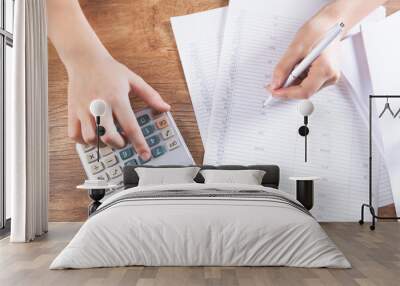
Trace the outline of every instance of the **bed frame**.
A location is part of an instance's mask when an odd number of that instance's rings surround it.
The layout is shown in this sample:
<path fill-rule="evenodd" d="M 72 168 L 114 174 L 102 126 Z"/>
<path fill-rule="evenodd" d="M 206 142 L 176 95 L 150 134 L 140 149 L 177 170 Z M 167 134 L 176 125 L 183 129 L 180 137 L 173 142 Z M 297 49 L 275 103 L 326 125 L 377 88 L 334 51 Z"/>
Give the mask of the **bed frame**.
<path fill-rule="evenodd" d="M 279 185 L 280 175 L 280 171 L 278 166 L 274 165 L 252 165 L 248 166 L 234 165 L 222 165 L 218 166 L 204 165 L 205 166 L 200 166 L 201 170 L 209 169 L 230 170 L 262 170 L 266 172 L 262 180 L 262 186 L 278 189 Z M 163 166 L 125 166 L 123 170 L 123 177 L 124 189 L 126 189 L 138 186 L 139 181 L 139 177 L 135 170 L 137 167 L 154 168 L 180 168 L 188 166 L 176 165 L 167 165 Z M 95 190 L 89 190 L 89 196 L 92 200 L 92 201 L 88 208 L 88 214 L 89 216 L 95 212 L 97 208 L 101 205 L 101 200 L 105 194 L 105 189 L 99 189 Z M 204 178 L 199 172 L 194 181 L 198 183 L 204 183 Z"/>
<path fill-rule="evenodd" d="M 280 171 L 278 166 L 274 165 L 252 165 L 248 166 L 234 165 L 223 165 L 217 166 L 205 165 L 203 166 L 199 166 L 201 170 L 208 169 L 231 170 L 264 170 L 266 173 L 263 178 L 262 183 L 263 186 L 278 189 L 279 185 L 280 175 Z M 125 189 L 138 186 L 139 178 L 135 170 L 138 167 L 155 168 L 169 168 L 186 167 L 188 166 L 174 165 L 170 165 L 166 166 L 128 166 L 124 167 L 123 174 L 123 180 Z M 204 179 L 200 173 L 193 179 L 198 183 L 204 183 Z"/>

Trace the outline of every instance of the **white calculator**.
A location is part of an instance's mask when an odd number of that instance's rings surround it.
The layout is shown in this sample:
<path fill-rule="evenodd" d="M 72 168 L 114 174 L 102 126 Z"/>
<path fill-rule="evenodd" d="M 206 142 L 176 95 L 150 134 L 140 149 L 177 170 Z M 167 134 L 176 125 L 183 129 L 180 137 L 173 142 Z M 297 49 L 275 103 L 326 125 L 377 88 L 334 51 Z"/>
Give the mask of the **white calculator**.
<path fill-rule="evenodd" d="M 123 149 L 114 149 L 103 144 L 100 148 L 100 161 L 97 160 L 97 150 L 96 146 L 76 144 L 76 148 L 88 179 L 103 179 L 110 183 L 116 184 L 117 187 L 107 192 L 107 196 L 123 189 L 123 181 L 122 170 L 124 166 L 130 165 L 134 166 L 141 165 L 193 165 L 195 164 L 191 154 L 184 141 L 174 121 L 170 112 L 162 113 L 155 113 L 151 108 L 146 108 L 139 111 L 135 112 L 136 117 L 143 134 L 151 151 L 151 158 L 146 161 L 140 158 L 131 144 L 127 144 Z"/>

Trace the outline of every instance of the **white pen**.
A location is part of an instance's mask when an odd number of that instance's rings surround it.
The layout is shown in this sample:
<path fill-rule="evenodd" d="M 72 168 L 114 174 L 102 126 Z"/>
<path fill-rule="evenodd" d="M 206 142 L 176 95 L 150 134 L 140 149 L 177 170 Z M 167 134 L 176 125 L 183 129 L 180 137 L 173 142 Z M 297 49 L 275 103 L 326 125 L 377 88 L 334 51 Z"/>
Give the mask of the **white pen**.
<path fill-rule="evenodd" d="M 283 86 L 285 88 L 291 86 L 297 78 L 303 74 L 310 66 L 321 54 L 338 36 L 342 31 L 344 27 L 344 23 L 339 23 L 329 29 L 324 37 L 311 51 L 293 70 L 290 74 Z M 263 107 L 265 107 L 275 99 L 271 96 L 264 101 Z"/>

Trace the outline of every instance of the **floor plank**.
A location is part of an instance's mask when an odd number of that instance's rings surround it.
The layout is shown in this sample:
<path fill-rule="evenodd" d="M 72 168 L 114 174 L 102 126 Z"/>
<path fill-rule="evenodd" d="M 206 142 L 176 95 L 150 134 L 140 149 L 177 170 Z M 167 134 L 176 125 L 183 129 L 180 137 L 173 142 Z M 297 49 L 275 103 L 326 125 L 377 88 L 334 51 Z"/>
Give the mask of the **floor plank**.
<path fill-rule="evenodd" d="M 31 286 L 62 285 L 108 285 L 169 286 L 191 285 L 206 286 L 220 285 L 235 286 L 295 285 L 314 286 L 322 285 L 371 286 L 399 286 L 398 277 L 400 270 L 400 224 L 393 222 L 382 222 L 377 225 L 377 229 L 373 232 L 369 230 L 368 225 L 361 226 L 355 223 L 325 223 L 321 224 L 331 238 L 344 253 L 352 264 L 353 268 L 348 270 L 338 269 L 316 269 L 277 267 L 139 267 L 109 268 L 78 270 L 47 270 L 54 257 L 67 245 L 83 223 L 50 223 L 49 233 L 29 244 L 10 244 L 8 238 L 0 240 L 0 285 L 5 286 L 27 285 Z"/>

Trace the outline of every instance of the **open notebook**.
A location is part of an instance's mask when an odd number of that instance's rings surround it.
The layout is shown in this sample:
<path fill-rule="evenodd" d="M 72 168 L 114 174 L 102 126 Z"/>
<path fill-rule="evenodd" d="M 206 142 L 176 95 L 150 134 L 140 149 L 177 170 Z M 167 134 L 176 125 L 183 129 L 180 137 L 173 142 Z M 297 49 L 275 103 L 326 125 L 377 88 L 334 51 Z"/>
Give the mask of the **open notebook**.
<path fill-rule="evenodd" d="M 360 204 L 367 199 L 368 175 L 368 135 L 363 121 L 352 99 L 353 91 L 345 81 L 324 90 L 312 99 L 317 109 L 310 119 L 311 133 L 309 139 L 310 163 L 304 164 L 304 139 L 296 133 L 302 122 L 302 117 L 297 113 L 297 102 L 285 102 L 274 105 L 266 109 L 262 108 L 262 103 L 267 95 L 265 85 L 271 77 L 273 67 L 290 42 L 297 29 L 326 2 L 324 1 L 302 0 L 294 15 L 290 15 L 288 6 L 292 1 L 282 1 L 272 9 L 266 6 L 263 0 L 252 1 L 252 5 L 246 5 L 245 1 L 231 0 L 229 10 L 225 8 L 190 16 L 179 17 L 172 20 L 174 32 L 200 129 L 206 152 L 204 164 L 236 164 L 274 163 L 279 165 L 282 171 L 281 182 L 281 189 L 294 193 L 294 185 L 287 177 L 295 175 L 315 175 L 323 178 L 316 185 L 316 202 L 313 212 L 319 220 L 349 220 L 353 221 L 359 217 Z M 374 183 L 381 185 L 381 192 L 386 200 L 379 203 L 383 205 L 391 203 L 390 188 L 383 161 L 379 159 L 375 172 Z M 204 99 L 204 95 L 195 83 L 201 81 L 207 88 L 207 100 L 211 99 L 211 113 L 200 113 L 201 107 L 196 103 Z M 201 27 L 200 32 L 186 35 L 182 32 L 183 27 Z M 209 64 L 207 54 L 212 54 L 217 61 Z M 191 57 L 204 64 L 192 64 L 186 59 Z M 196 53 L 196 47 L 206 46 L 206 50 Z M 220 52 L 218 58 L 211 50 Z M 225 21 L 225 29 L 219 28 Z M 209 78 L 203 77 L 205 73 Z"/>

